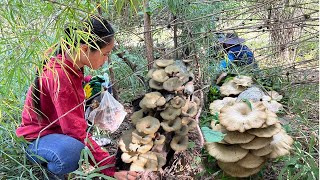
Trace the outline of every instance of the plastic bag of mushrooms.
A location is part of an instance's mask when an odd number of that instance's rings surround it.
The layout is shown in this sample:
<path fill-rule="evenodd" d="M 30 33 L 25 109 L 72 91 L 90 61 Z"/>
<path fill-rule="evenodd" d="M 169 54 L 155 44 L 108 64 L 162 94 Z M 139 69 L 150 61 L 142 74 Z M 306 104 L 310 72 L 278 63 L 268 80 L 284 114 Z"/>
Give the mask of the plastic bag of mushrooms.
<path fill-rule="evenodd" d="M 129 164 L 129 169 L 133 171 L 160 171 L 167 161 L 166 159 L 169 151 L 179 152 L 187 149 L 189 141 L 187 133 L 198 125 L 194 118 L 199 110 L 200 103 L 200 99 L 193 95 L 194 88 L 193 85 L 193 74 L 190 67 L 191 60 L 178 61 L 172 60 L 155 60 L 153 67 L 148 73 L 149 81 L 149 85 L 152 91 L 144 95 L 143 99 L 138 103 L 141 109 L 133 113 L 131 117 L 132 122 L 136 128 L 131 129 L 122 135 L 119 142 L 119 147 L 122 151 L 121 160 L 125 163 Z"/>
<path fill-rule="evenodd" d="M 210 154 L 217 159 L 218 166 L 226 173 L 234 177 L 247 177 L 260 171 L 266 161 L 270 158 L 277 158 L 288 154 L 293 143 L 293 139 L 288 135 L 282 127 L 276 113 L 284 107 L 278 102 L 283 97 L 274 91 L 265 92 L 254 85 L 251 77 L 245 76 L 236 76 L 231 80 L 224 82 L 220 88 L 220 93 L 225 98 L 213 101 L 210 105 L 210 114 L 218 115 L 219 123 L 212 121 L 211 126 L 212 130 L 221 132 L 225 134 L 224 139 L 220 142 L 207 143 L 206 148 Z M 238 96 L 236 97 L 227 97 L 229 96 Z"/>

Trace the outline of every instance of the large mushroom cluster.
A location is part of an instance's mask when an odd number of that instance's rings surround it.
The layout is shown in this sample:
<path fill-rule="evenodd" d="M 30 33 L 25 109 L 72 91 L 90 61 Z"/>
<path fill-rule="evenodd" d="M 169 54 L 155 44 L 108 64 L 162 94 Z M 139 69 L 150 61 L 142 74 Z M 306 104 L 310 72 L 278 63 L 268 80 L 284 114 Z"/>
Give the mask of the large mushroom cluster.
<path fill-rule="evenodd" d="M 119 142 L 119 146 L 122 152 L 121 158 L 123 162 L 130 163 L 130 171 L 159 171 L 165 165 L 168 151 L 171 150 L 177 152 L 186 150 L 188 146 L 188 132 L 197 126 L 197 124 L 194 118 L 199 110 L 200 103 L 200 99 L 193 95 L 194 90 L 193 81 L 193 75 L 190 69 L 190 60 L 181 61 L 169 60 L 156 60 L 152 68 L 148 73 L 149 81 L 149 85 L 152 91 L 144 95 L 143 99 L 138 103 L 141 109 L 133 113 L 131 117 L 132 122 L 135 128 L 125 133 L 121 138 Z"/>
<path fill-rule="evenodd" d="M 274 91 L 265 93 L 254 85 L 251 78 L 247 76 L 238 76 L 226 82 L 220 87 L 220 91 L 224 98 L 220 100 L 213 101 L 210 105 L 210 112 L 218 117 L 219 123 L 212 121 L 211 126 L 212 130 L 221 132 L 225 135 L 223 140 L 219 142 L 206 143 L 206 148 L 210 155 L 214 156 L 220 168 L 229 175 L 236 177 L 246 177 L 258 173 L 269 158 L 277 158 L 288 154 L 293 143 L 293 139 L 283 130 L 276 113 L 281 108 L 278 102 L 283 97 Z M 230 95 L 238 95 L 238 97 L 227 97 Z"/>

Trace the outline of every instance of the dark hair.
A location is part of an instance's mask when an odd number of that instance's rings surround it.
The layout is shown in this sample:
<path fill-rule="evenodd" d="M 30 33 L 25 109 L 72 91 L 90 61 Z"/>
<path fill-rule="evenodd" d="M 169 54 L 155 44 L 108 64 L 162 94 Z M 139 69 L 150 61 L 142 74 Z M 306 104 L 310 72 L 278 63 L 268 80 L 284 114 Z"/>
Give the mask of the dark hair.
<path fill-rule="evenodd" d="M 78 41 L 81 44 L 88 44 L 91 50 L 95 51 L 96 50 L 103 48 L 109 44 L 113 39 L 114 35 L 114 31 L 112 27 L 107 20 L 99 16 L 90 16 L 88 21 L 84 21 L 84 27 L 81 28 L 84 33 L 85 31 L 87 35 L 88 33 L 88 37 L 87 41 L 82 37 L 78 36 L 76 33 L 77 28 L 71 27 L 73 26 L 67 26 L 69 27 L 65 28 L 66 39 L 72 40 L 74 46 L 76 46 Z M 32 94 L 32 101 L 34 109 L 34 110 L 38 115 L 39 120 L 41 120 L 43 116 L 42 111 L 41 113 L 40 98 L 40 93 L 41 89 L 39 89 L 39 70 L 37 70 L 36 73 L 36 77 L 34 81 L 34 85 L 31 86 Z M 59 47 L 55 54 L 58 55 L 58 54 L 62 54 L 62 50 L 61 45 L 58 45 Z M 42 62 L 43 66 L 47 63 L 48 59 L 46 59 Z M 78 38 L 80 39 L 75 39 Z"/>

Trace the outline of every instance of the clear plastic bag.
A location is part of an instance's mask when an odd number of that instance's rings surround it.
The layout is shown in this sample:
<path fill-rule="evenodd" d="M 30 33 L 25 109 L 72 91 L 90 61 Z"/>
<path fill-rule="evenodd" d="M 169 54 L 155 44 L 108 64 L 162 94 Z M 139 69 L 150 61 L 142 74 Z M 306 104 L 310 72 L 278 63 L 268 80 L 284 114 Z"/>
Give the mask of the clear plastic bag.
<path fill-rule="evenodd" d="M 113 132 L 117 130 L 123 121 L 127 113 L 125 111 L 123 105 L 120 104 L 108 91 L 104 91 L 102 95 L 102 99 L 99 106 L 91 111 L 88 117 L 88 120 L 101 129 Z"/>

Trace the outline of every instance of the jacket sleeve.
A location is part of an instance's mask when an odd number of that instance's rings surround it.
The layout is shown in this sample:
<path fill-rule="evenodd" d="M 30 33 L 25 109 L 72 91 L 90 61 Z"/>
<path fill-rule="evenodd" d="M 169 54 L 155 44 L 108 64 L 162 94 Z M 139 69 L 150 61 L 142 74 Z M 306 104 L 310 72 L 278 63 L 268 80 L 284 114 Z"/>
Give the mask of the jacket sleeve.
<path fill-rule="evenodd" d="M 53 89 L 54 91 L 50 94 L 54 105 L 57 112 L 58 117 L 60 117 L 59 122 L 63 133 L 76 139 L 82 142 L 89 148 L 93 155 L 95 159 L 96 163 L 100 163 L 99 166 L 112 165 L 115 163 L 115 157 L 109 155 L 109 153 L 101 149 L 101 147 L 92 139 L 91 134 L 86 133 L 87 125 L 86 121 L 84 118 L 84 106 L 82 102 L 84 100 L 79 98 L 80 96 L 76 93 L 83 92 L 81 85 L 79 90 L 75 89 L 76 85 L 71 82 L 74 82 L 66 77 L 66 75 L 59 73 L 59 84 L 53 84 Z M 101 172 L 109 176 L 113 176 L 115 171 L 115 167 L 111 167 L 103 170 Z M 72 78 L 71 74 L 68 78 Z"/>

